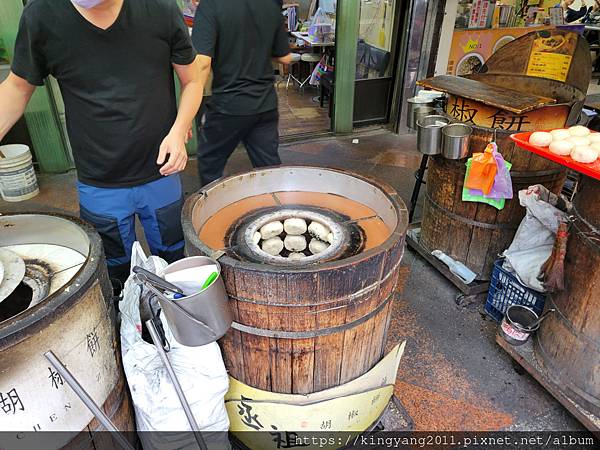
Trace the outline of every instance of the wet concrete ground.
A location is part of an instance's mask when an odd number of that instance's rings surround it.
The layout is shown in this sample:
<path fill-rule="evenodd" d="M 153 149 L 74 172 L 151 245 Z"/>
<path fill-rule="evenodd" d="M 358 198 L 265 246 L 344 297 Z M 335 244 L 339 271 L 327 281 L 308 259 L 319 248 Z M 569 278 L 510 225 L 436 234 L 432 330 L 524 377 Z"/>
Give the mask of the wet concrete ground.
<path fill-rule="evenodd" d="M 421 258 L 407 248 L 404 261 L 412 270 L 406 286 L 395 305 L 393 322 L 390 331 L 390 347 L 403 339 L 408 341 L 405 355 L 401 363 L 395 392 L 413 419 L 417 430 L 438 431 L 484 430 L 563 431 L 582 429 L 578 422 L 535 381 L 528 374 L 519 374 L 513 367 L 512 360 L 494 341 L 497 325 L 483 314 L 484 297 L 467 307 L 457 306 L 455 299 L 459 292 Z M 408 204 L 414 183 L 414 172 L 420 163 L 420 155 L 415 151 L 415 136 L 397 136 L 386 133 L 372 133 L 359 138 L 359 144 L 352 144 L 352 138 L 334 138 L 313 142 L 282 146 L 281 153 L 284 164 L 308 164 L 346 169 L 381 179 L 395 187 Z M 0 201 L 0 212 L 46 211 L 78 213 L 77 196 L 74 187 L 75 173 L 59 175 L 40 175 L 41 195 L 29 201 L 15 204 Z M 237 150 L 226 169 L 228 174 L 250 169 L 251 165 L 243 150 Z M 191 161 L 183 177 L 186 193 L 197 190 L 196 161 Z"/>

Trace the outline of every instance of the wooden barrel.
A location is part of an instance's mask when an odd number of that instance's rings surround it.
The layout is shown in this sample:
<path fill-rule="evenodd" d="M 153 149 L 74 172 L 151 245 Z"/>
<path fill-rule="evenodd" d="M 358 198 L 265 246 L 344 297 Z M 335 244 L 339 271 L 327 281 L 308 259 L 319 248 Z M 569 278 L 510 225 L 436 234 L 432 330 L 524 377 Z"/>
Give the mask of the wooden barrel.
<path fill-rule="evenodd" d="M 429 163 L 420 238 L 421 244 L 429 250 L 441 250 L 456 260 L 463 263 L 477 274 L 477 279 L 486 281 L 490 278 L 494 261 L 511 243 L 518 227 L 525 214 L 525 209 L 520 206 L 518 196 L 519 191 L 535 184 L 542 184 L 555 193 L 559 193 L 564 183 L 566 172 L 563 167 L 518 148 L 510 139 L 510 133 L 497 132 L 497 141 L 499 149 L 505 159 L 513 164 L 511 174 L 513 183 L 514 199 L 506 201 L 504 209 L 500 211 L 490 205 L 474 202 L 462 202 L 462 195 L 466 170 L 465 160 L 458 161 L 448 160 L 440 156 L 432 158 Z M 470 148 L 471 153 L 482 151 L 494 138 L 491 130 L 475 127 Z"/>
<path fill-rule="evenodd" d="M 81 254 L 84 262 L 72 272 L 72 279 L 66 278 L 64 287 L 49 293 L 39 304 L 0 322 L 0 394 L 4 400 L 4 419 L 0 424 L 0 431 L 68 431 L 77 433 L 48 433 L 44 448 L 115 448 L 108 433 L 93 433 L 104 429 L 73 391 L 45 358 L 43 354 L 51 349 L 120 430 L 135 432 L 135 421 L 122 366 L 111 286 L 108 277 L 100 238 L 91 226 L 75 218 L 55 215 L 27 214 L 0 216 L 0 247 L 22 251 L 23 246 L 42 243 L 50 245 L 53 249 L 64 247 Z M 40 253 L 35 259 L 24 259 L 27 267 L 48 269 L 50 283 L 62 273 L 53 274 L 53 260 Z M 32 268 L 32 276 L 37 275 L 41 287 L 46 279 Z M 34 438 L 34 433 L 24 433 L 22 443 Z M 1 303 L 14 301 L 10 296 Z M 135 442 L 135 436 L 130 434 L 131 441 Z M 8 440 L 11 435 L 4 433 Z"/>
<path fill-rule="evenodd" d="M 545 308 L 555 308 L 556 312 L 550 315 L 542 324 L 535 341 L 536 356 L 545 367 L 553 380 L 566 392 L 568 396 L 596 416 L 600 417 L 600 299 L 598 291 L 600 284 L 600 210 L 598 204 L 600 197 L 600 181 L 584 177 L 580 184 L 580 189 L 575 200 L 576 212 L 568 243 L 565 264 L 565 291 L 549 296 Z"/>
<path fill-rule="evenodd" d="M 445 112 L 454 121 L 468 123 L 474 130 L 471 140 L 469 156 L 483 151 L 490 142 L 496 141 L 500 152 L 506 160 L 512 164 L 511 174 L 513 182 L 514 199 L 506 201 L 504 209 L 500 211 L 487 204 L 461 201 L 466 169 L 466 160 L 454 161 L 438 157 L 432 158 L 429 164 L 420 239 L 421 244 L 429 250 L 440 250 L 467 266 L 476 273 L 478 280 L 490 280 L 494 259 L 509 246 L 525 213 L 525 209 L 519 205 L 518 191 L 539 183 L 555 193 L 559 193 L 566 177 L 566 168 L 517 147 L 510 138 L 511 133 L 556 128 L 570 124 L 579 114 L 584 96 L 577 88 L 557 81 L 518 75 L 480 73 L 466 77 L 499 88 L 508 88 L 536 95 L 553 97 L 557 103 L 519 114 L 493 107 L 474 99 L 480 97 L 482 93 L 472 93 L 472 99 L 450 93 Z"/>
<path fill-rule="evenodd" d="M 211 215 L 228 202 L 236 202 L 240 197 L 270 199 L 273 191 L 277 197 L 275 210 L 286 207 L 285 199 L 294 191 L 294 208 L 314 207 L 313 199 L 334 195 L 326 202 L 333 210 L 347 198 L 356 198 L 363 205 L 371 208 L 388 225 L 380 243 L 373 246 L 368 245 L 350 255 L 300 267 L 282 266 L 256 262 L 242 258 L 230 247 L 219 260 L 234 316 L 234 328 L 220 341 L 227 369 L 234 378 L 253 387 L 273 392 L 307 394 L 344 384 L 364 374 L 380 361 L 384 353 L 395 290 L 400 271 L 407 221 L 406 209 L 397 193 L 390 187 L 357 175 L 329 169 L 294 167 L 263 170 L 237 176 L 209 186 L 206 191 L 191 196 L 184 207 L 183 221 L 187 255 L 212 255 L 215 250 L 198 237 Z M 373 212 L 365 212 L 365 219 L 347 218 L 368 236 Z M 234 210 L 239 215 L 240 207 Z"/>

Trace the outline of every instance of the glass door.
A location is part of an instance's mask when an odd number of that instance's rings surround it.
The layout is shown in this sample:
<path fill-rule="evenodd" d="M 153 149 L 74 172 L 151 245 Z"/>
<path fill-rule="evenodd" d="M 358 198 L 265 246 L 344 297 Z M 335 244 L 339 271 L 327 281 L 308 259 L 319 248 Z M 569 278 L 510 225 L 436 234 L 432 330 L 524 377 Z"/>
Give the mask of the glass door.
<path fill-rule="evenodd" d="M 394 70 L 396 57 L 397 25 L 397 19 L 399 0 L 360 0 L 360 16 L 357 49 L 355 91 L 353 120 L 354 126 L 359 126 L 388 123 L 394 83 Z"/>

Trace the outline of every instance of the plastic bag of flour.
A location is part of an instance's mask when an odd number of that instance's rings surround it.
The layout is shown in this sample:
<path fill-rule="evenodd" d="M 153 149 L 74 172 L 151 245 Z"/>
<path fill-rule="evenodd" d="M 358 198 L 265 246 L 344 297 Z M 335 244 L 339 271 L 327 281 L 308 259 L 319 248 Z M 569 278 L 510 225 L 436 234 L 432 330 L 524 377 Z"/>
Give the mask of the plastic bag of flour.
<path fill-rule="evenodd" d="M 129 277 L 124 288 L 124 296 L 119 305 L 121 316 L 121 343 L 124 369 L 134 405 L 138 432 L 144 449 L 169 449 L 198 448 L 186 417 L 171 381 L 154 345 L 142 339 L 142 322 L 139 305 L 148 302 L 147 293 Z M 197 347 L 187 347 L 180 344 L 174 339 L 166 321 L 162 320 L 166 338 L 170 345 L 169 358 L 209 449 L 229 448 L 227 433 L 229 422 L 223 399 L 230 385 L 218 343 Z M 157 274 L 167 266 L 166 262 L 156 256 L 146 257 L 137 241 L 132 249 L 132 267 L 137 265 Z"/>

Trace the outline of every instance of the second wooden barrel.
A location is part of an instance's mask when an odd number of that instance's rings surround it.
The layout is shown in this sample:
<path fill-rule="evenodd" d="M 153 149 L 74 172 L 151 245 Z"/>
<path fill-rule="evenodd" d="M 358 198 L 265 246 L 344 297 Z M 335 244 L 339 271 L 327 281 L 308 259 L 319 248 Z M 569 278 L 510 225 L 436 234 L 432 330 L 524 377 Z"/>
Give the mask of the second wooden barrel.
<path fill-rule="evenodd" d="M 335 170 L 309 167 L 282 167 L 252 172 L 216 182 L 189 199 L 184 207 L 183 221 L 187 255 L 212 255 L 219 258 L 234 315 L 234 327 L 220 342 L 228 370 L 235 379 L 254 387 L 272 392 L 306 394 L 345 384 L 369 371 L 383 357 L 407 226 L 407 211 L 398 194 L 390 187 L 364 177 Z M 321 214 L 327 224 L 338 230 L 340 242 L 339 252 L 333 238 L 330 253 L 323 252 L 324 259 L 309 257 L 299 262 L 272 261 L 260 254 L 244 250 L 246 229 L 262 216 L 280 219 L 299 217 L 314 220 L 314 214 Z"/>
<path fill-rule="evenodd" d="M 520 206 L 517 192 L 536 184 L 542 184 L 555 193 L 559 193 L 566 177 L 566 170 L 558 165 L 519 148 L 511 141 L 509 132 L 498 131 L 496 138 L 499 150 L 507 161 L 512 163 L 511 175 L 513 183 L 514 199 L 506 201 L 504 209 L 500 211 L 487 204 L 462 201 L 462 195 L 466 170 L 465 160 L 453 161 L 439 156 L 431 159 L 429 164 L 420 239 L 421 244 L 429 250 L 441 250 L 456 260 L 463 263 L 477 274 L 477 279 L 486 281 L 490 278 L 494 261 L 511 243 L 518 227 L 525 214 L 525 209 Z M 494 138 L 494 131 L 475 126 L 470 147 L 470 153 L 481 152 Z"/>
<path fill-rule="evenodd" d="M 578 118 L 585 95 L 575 87 L 555 80 L 512 74 L 479 73 L 466 77 L 497 88 L 503 88 L 555 99 L 556 103 L 537 108 L 522 114 L 517 114 L 479 101 L 482 92 L 472 92 L 469 98 L 451 94 L 445 113 L 456 121 L 468 123 L 475 129 L 470 144 L 470 155 L 483 151 L 490 142 L 496 141 L 500 152 L 508 162 L 512 163 L 511 175 L 513 180 L 514 199 L 508 201 L 501 212 L 488 204 L 463 202 L 462 195 L 466 170 L 466 160 L 449 161 L 436 156 L 430 161 L 421 231 L 421 243 L 429 250 L 440 250 L 466 265 L 477 274 L 478 280 L 488 280 L 491 275 L 494 260 L 509 246 L 525 213 L 519 203 L 518 191 L 539 183 L 556 193 L 560 192 L 566 177 L 566 168 L 518 148 L 510 138 L 511 133 L 557 128 L 571 124 Z"/>
<path fill-rule="evenodd" d="M 549 315 L 542 325 L 537 335 L 535 349 L 537 357 L 546 368 L 553 380 L 574 400 L 596 416 L 600 418 L 600 296 L 597 291 L 600 284 L 600 209 L 597 204 L 600 197 L 600 181 L 584 177 L 580 184 L 580 188 L 575 200 L 576 210 L 568 244 L 565 262 L 565 291 L 549 296 L 546 308 L 555 308 L 556 312 Z"/>

